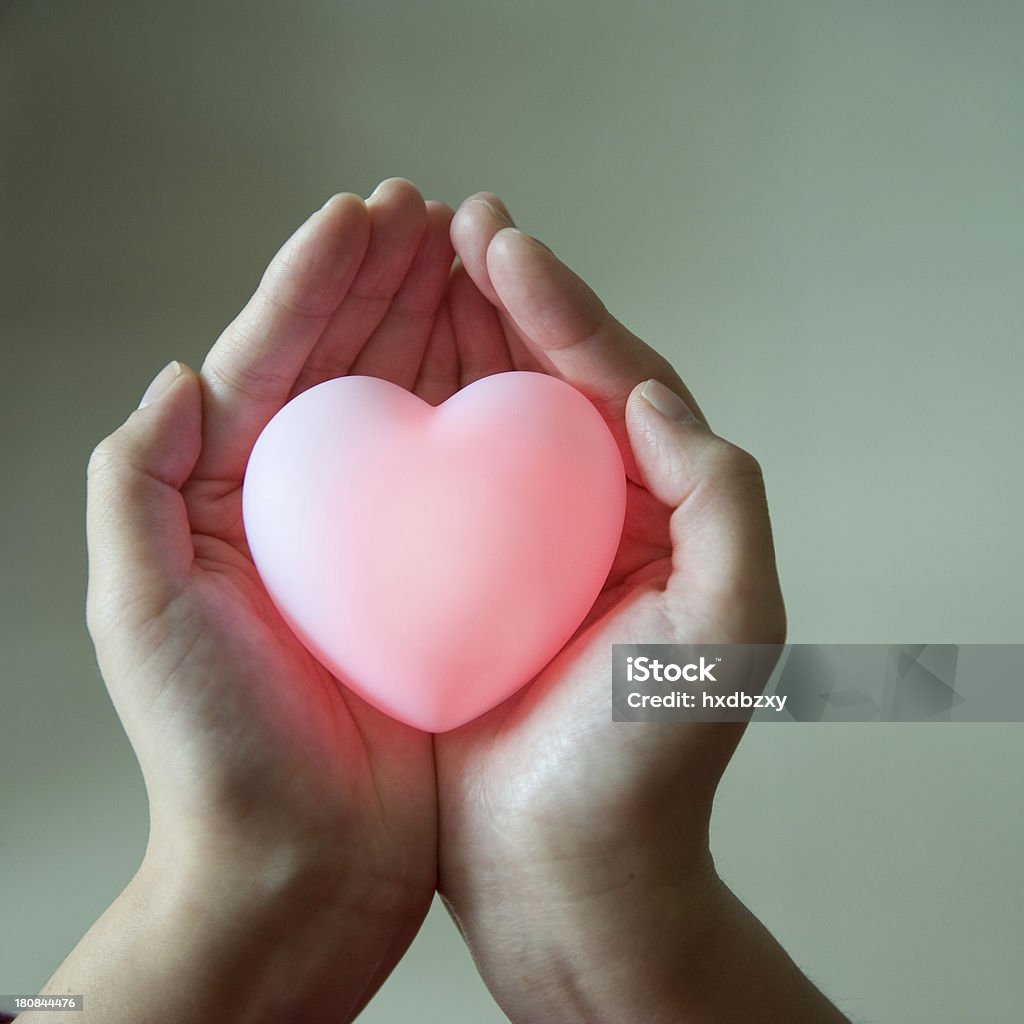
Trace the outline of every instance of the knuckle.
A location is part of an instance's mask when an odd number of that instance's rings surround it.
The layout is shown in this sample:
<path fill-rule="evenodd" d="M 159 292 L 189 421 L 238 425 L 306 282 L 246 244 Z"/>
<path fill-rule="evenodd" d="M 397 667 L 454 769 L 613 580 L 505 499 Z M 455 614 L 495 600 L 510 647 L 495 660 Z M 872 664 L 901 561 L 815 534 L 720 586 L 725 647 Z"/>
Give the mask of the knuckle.
<path fill-rule="evenodd" d="M 285 386 L 285 381 L 277 375 L 263 371 L 259 367 L 248 364 L 242 359 L 230 354 L 225 359 L 210 362 L 203 369 L 203 375 L 212 386 L 248 399 L 262 402 L 277 398 Z"/>
<path fill-rule="evenodd" d="M 331 307 L 315 297 L 310 297 L 304 289 L 295 284 L 294 278 L 302 276 L 310 264 L 309 258 L 297 250 L 284 253 L 267 268 L 257 290 L 257 299 L 275 312 L 300 320 L 323 320 L 331 313 Z"/>
<path fill-rule="evenodd" d="M 719 451 L 720 469 L 735 478 L 746 479 L 763 482 L 763 472 L 761 464 L 756 457 L 746 450 L 730 442 L 724 441 Z"/>
<path fill-rule="evenodd" d="M 734 510 L 735 514 L 751 522 L 770 522 L 769 504 L 765 480 L 761 464 L 750 452 L 730 442 L 719 438 L 713 443 L 706 468 L 711 488 Z"/>
<path fill-rule="evenodd" d="M 748 488 L 758 494 L 764 495 L 765 489 L 764 476 L 761 464 L 756 457 L 746 450 L 718 436 L 714 436 L 708 443 L 702 457 L 703 469 L 706 475 L 734 487 L 738 485 Z"/>
<path fill-rule="evenodd" d="M 102 439 L 99 443 L 95 445 L 90 454 L 87 465 L 87 478 L 92 480 L 105 475 L 120 462 L 119 443 L 116 432 Z"/>

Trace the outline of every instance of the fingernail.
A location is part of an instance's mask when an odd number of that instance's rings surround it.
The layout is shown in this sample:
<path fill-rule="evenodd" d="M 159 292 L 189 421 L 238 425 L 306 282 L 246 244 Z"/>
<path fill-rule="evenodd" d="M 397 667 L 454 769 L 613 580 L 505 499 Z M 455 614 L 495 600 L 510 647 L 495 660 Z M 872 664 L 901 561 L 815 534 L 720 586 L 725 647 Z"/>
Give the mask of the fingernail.
<path fill-rule="evenodd" d="M 326 210 L 337 202 L 341 197 L 343 193 L 337 193 L 328 198 L 321 208 L 321 212 Z"/>
<path fill-rule="evenodd" d="M 140 409 L 152 404 L 160 398 L 182 371 L 182 365 L 175 360 L 167 364 L 155 377 L 146 390 L 139 405 Z"/>
<path fill-rule="evenodd" d="M 498 221 L 509 226 L 515 226 L 511 216 L 502 204 L 496 203 L 483 198 L 476 198 L 472 201 L 484 205 Z"/>
<path fill-rule="evenodd" d="M 528 241 L 540 247 L 553 256 L 555 255 L 552 249 L 538 238 L 534 236 L 523 234 L 525 233 L 520 232 Z"/>
<path fill-rule="evenodd" d="M 411 186 L 415 189 L 415 184 L 408 179 L 400 176 L 391 176 L 381 180 L 367 198 L 368 201 L 378 194 L 384 185 L 390 183 L 403 183 Z"/>
<path fill-rule="evenodd" d="M 644 383 L 641 389 L 641 396 L 660 414 L 673 421 L 682 422 L 694 420 L 695 416 L 681 397 L 658 380 L 651 379 Z"/>

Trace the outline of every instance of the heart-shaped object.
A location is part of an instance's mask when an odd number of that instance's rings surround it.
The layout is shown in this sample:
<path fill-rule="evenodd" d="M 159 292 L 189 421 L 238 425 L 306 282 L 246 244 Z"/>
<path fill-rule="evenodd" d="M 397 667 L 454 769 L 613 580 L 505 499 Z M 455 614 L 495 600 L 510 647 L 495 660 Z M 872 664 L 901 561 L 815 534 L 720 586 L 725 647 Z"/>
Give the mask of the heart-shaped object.
<path fill-rule="evenodd" d="M 592 606 L 605 581 L 620 540 L 626 501 L 625 475 L 617 444 L 594 406 L 572 386 L 545 374 L 515 371 L 479 379 L 436 408 L 394 384 L 372 377 L 350 376 L 327 381 L 296 396 L 267 424 L 252 450 L 243 484 L 243 520 L 252 557 L 270 596 L 297 637 L 339 680 L 386 714 L 425 731 L 442 732 L 457 727 L 497 705 L 536 675 L 570 638 Z"/>

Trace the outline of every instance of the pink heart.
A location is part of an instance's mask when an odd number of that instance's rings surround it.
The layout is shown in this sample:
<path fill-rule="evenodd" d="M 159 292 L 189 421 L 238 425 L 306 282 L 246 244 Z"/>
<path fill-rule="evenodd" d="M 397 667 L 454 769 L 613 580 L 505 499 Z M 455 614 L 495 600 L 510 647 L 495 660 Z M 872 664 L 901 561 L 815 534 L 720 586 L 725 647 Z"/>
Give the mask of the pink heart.
<path fill-rule="evenodd" d="M 354 375 L 324 382 L 292 399 L 265 427 L 251 453 L 243 487 L 243 519 L 251 554 L 270 596 L 297 637 L 342 682 L 380 710 L 416 728 L 439 733 L 457 727 L 497 705 L 536 675 L 573 635 L 602 589 L 619 543 L 625 511 L 626 481 L 618 446 L 595 407 L 571 385 L 541 373 L 507 372 L 480 379 L 435 408 L 390 382 Z"/>

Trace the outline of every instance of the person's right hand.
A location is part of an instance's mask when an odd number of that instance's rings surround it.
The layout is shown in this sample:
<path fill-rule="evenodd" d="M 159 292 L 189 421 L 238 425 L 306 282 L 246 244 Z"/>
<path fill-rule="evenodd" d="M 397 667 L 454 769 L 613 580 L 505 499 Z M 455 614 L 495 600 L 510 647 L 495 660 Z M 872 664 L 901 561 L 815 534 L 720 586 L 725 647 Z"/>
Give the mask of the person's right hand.
<path fill-rule="evenodd" d="M 265 424 L 293 395 L 323 380 L 352 372 L 372 374 L 412 388 L 431 334 L 446 328 L 444 296 L 452 259 L 449 206 L 424 200 L 410 183 L 397 178 L 383 183 L 367 202 L 350 193 L 337 196 L 299 228 L 270 265 L 252 299 L 212 348 L 198 376 L 186 367 L 162 376 L 140 408 L 96 448 L 89 465 L 87 618 L 104 679 L 141 765 L 151 807 L 151 840 L 133 892 L 119 902 L 132 908 L 132 930 L 143 940 L 150 929 L 178 943 L 140 964 L 141 946 L 122 950 L 109 920 L 105 932 L 116 946 L 102 957 L 122 979 L 145 969 L 158 990 L 161 966 L 170 978 L 186 975 L 195 1004 L 224 1019 L 270 1019 L 275 1008 L 291 1020 L 349 1020 L 377 988 L 410 943 L 433 897 L 436 873 L 436 800 L 431 737 L 383 715 L 338 683 L 292 634 L 269 599 L 250 558 L 241 521 L 241 486 L 250 449 Z M 88 973 L 76 953 L 51 985 L 73 991 L 83 976 L 101 988 L 94 957 Z M 88 1019 L 117 1020 L 118 1007 L 94 993 L 87 1000 Z M 146 915 L 161 907 L 175 919 L 159 926 Z M 246 980 L 243 1002 L 236 1001 L 229 980 Z"/>

